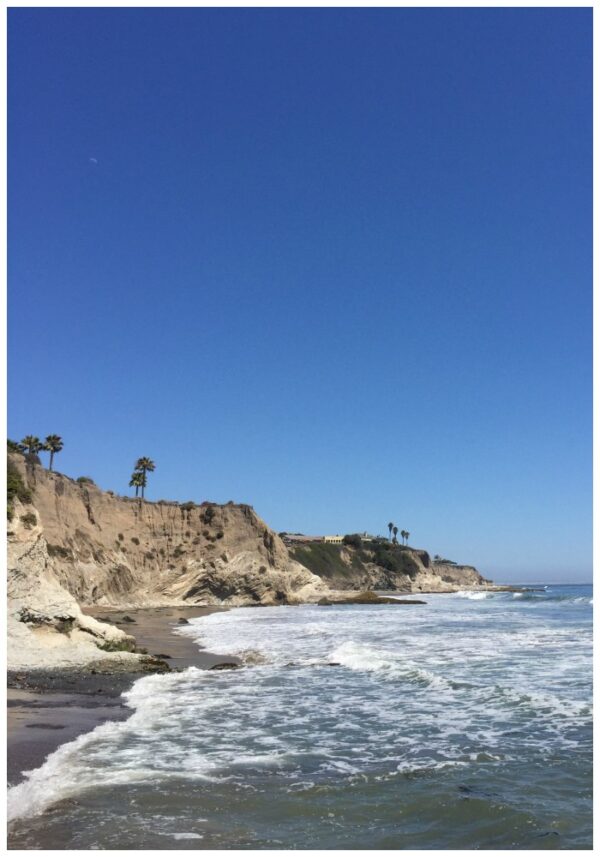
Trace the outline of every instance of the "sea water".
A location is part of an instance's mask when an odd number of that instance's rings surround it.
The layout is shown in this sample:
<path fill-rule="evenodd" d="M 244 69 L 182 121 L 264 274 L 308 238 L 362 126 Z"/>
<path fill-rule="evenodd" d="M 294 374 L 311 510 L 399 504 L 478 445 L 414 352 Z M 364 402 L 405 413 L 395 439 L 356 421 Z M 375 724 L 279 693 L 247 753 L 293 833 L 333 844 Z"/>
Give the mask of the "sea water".
<path fill-rule="evenodd" d="M 143 677 L 124 696 L 133 714 L 127 721 L 106 723 L 60 748 L 8 794 L 11 848 L 127 849 L 246 848 L 533 849 L 592 848 L 592 587 L 549 586 L 537 592 L 426 595 L 427 605 L 243 608 L 194 619 L 180 630 L 212 652 L 239 655 L 249 666 L 226 672 L 197 670 Z"/>

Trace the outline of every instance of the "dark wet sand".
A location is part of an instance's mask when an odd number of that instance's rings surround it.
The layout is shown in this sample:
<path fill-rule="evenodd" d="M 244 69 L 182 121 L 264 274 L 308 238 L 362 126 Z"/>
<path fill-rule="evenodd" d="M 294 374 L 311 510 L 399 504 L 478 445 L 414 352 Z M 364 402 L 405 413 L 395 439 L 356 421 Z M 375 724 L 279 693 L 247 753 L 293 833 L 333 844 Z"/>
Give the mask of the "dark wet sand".
<path fill-rule="evenodd" d="M 121 701 L 121 695 L 142 673 L 90 674 L 85 672 L 61 671 L 26 674 L 22 672 L 11 674 L 7 694 L 7 774 L 9 786 L 23 780 L 23 772 L 35 769 L 59 746 L 94 728 L 105 721 L 126 719 L 133 712 Z M 104 608 L 84 608 L 84 612 L 97 618 L 104 617 L 136 638 L 138 647 L 147 648 L 149 655 L 169 655 L 165 659 L 171 670 L 180 670 L 192 666 L 208 670 L 217 663 L 236 660 L 226 654 L 210 653 L 198 648 L 190 637 L 173 634 L 180 618 L 191 618 L 215 612 L 220 608 L 198 607 L 168 607 L 131 610 L 108 610 Z M 122 622 L 123 616 L 129 616 L 135 622 Z"/>

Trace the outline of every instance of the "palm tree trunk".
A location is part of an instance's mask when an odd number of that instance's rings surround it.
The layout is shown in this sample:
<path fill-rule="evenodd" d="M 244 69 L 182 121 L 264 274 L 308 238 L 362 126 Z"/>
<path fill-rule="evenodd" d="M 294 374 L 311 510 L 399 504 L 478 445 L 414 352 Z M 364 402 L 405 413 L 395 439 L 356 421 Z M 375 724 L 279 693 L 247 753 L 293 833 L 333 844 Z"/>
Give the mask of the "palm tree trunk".
<path fill-rule="evenodd" d="M 143 475 L 143 479 L 141 487 L 141 496 L 143 500 L 144 498 L 144 492 L 146 475 L 145 470 L 142 471 Z"/>
<path fill-rule="evenodd" d="M 50 458 L 49 469 L 50 473 L 52 471 L 53 461 L 54 452 L 52 449 L 50 452 Z"/>

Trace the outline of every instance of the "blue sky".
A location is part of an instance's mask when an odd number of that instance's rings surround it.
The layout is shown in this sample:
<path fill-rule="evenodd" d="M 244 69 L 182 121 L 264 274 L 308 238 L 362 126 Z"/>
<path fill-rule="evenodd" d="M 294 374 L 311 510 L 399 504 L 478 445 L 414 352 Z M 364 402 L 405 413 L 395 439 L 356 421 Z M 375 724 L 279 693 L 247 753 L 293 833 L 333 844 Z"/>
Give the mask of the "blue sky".
<path fill-rule="evenodd" d="M 134 460 L 147 454 L 158 463 L 148 488 L 149 499 L 247 501 L 277 530 L 316 532 L 383 531 L 389 519 L 411 532 L 411 543 L 477 566 L 498 580 L 591 580 L 591 25 L 591 9 L 129 10 L 10 9 L 9 19 L 9 437 L 59 432 L 66 442 L 56 466 L 71 476 L 90 475 L 102 486 L 125 494 Z"/>

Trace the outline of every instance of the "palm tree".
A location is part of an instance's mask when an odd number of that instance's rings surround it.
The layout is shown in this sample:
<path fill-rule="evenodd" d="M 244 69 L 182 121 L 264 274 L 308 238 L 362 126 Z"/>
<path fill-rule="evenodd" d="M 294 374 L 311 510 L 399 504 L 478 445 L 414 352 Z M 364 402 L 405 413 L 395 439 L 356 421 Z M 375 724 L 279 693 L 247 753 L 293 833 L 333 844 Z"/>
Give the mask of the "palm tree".
<path fill-rule="evenodd" d="M 404 534 L 406 542 L 404 543 L 408 544 L 408 540 L 410 536 L 410 532 L 406 531 L 405 532 Z"/>
<path fill-rule="evenodd" d="M 46 437 L 42 447 L 45 451 L 49 451 L 50 453 L 49 471 L 52 471 L 53 461 L 54 454 L 60 452 L 63 448 L 63 442 L 61 437 L 54 434 Z"/>
<path fill-rule="evenodd" d="M 401 530 L 400 534 L 401 536 L 402 542 L 404 545 L 405 530 Z"/>
<path fill-rule="evenodd" d="M 398 527 L 394 525 L 393 529 L 394 539 L 394 543 L 398 543 L 397 542 Z"/>
<path fill-rule="evenodd" d="M 134 471 L 131 477 L 129 484 L 130 487 L 135 487 L 135 495 L 137 499 L 138 493 L 140 488 L 144 488 L 146 483 L 146 477 L 142 471 Z"/>
<path fill-rule="evenodd" d="M 143 476 L 143 484 L 141 485 L 142 493 L 141 492 L 142 500 L 144 497 L 144 489 L 147 483 L 146 476 L 147 472 L 151 472 L 155 470 L 155 464 L 149 457 L 143 457 L 138 459 L 135 465 L 135 470 L 141 472 Z"/>
<path fill-rule="evenodd" d="M 27 454 L 37 454 L 42 448 L 42 444 L 37 436 L 29 435 L 22 439 L 19 445 L 20 449 Z"/>
<path fill-rule="evenodd" d="M 389 522 L 388 524 L 389 536 L 390 542 L 392 538 L 392 531 L 394 526 L 393 522 Z"/>

